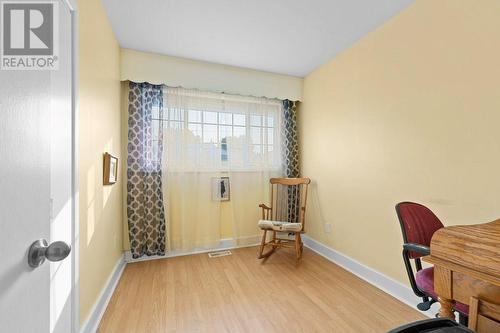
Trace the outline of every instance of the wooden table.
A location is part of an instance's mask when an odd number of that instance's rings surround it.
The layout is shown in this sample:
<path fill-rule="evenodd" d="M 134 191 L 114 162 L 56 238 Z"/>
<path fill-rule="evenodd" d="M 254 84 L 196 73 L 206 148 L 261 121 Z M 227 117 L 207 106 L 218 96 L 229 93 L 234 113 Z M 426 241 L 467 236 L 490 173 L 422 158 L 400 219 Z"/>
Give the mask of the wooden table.
<path fill-rule="evenodd" d="M 489 223 L 475 225 L 446 227 L 435 232 L 431 242 L 431 255 L 424 258 L 424 261 L 434 264 L 434 285 L 441 307 L 439 313 L 439 317 L 455 318 L 452 308 L 455 301 L 468 304 L 471 296 L 495 303 L 500 303 L 500 219 Z"/>

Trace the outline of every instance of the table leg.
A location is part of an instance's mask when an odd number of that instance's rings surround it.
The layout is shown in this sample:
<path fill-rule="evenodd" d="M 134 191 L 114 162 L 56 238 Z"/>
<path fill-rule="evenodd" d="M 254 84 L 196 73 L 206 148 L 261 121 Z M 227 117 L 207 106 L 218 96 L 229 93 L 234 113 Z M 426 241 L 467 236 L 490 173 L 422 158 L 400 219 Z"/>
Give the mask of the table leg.
<path fill-rule="evenodd" d="M 455 315 L 453 311 L 453 306 L 454 304 L 453 300 L 441 297 L 438 297 L 438 300 L 441 306 L 439 311 L 439 315 L 437 315 L 441 318 L 448 318 L 454 320 L 455 320 Z"/>

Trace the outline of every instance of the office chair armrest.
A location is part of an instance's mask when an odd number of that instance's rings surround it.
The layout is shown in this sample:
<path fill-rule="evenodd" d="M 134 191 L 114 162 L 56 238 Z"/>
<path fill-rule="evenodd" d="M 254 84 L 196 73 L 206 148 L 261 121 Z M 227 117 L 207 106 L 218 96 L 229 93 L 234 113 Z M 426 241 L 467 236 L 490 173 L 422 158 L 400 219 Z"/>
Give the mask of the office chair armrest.
<path fill-rule="evenodd" d="M 406 243 L 402 245 L 405 250 L 416 252 L 419 253 L 423 255 L 430 255 L 430 247 L 425 246 L 423 245 L 412 243 Z"/>

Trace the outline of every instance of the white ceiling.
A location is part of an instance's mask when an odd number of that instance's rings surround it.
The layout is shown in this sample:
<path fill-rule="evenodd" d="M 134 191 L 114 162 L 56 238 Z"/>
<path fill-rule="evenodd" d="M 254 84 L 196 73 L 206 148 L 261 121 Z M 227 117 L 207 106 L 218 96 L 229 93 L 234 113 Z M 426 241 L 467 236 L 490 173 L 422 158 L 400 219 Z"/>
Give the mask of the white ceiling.
<path fill-rule="evenodd" d="M 309 73 L 411 4 L 414 0 L 103 0 L 113 28 L 121 47 L 234 66 L 302 77 Z"/>

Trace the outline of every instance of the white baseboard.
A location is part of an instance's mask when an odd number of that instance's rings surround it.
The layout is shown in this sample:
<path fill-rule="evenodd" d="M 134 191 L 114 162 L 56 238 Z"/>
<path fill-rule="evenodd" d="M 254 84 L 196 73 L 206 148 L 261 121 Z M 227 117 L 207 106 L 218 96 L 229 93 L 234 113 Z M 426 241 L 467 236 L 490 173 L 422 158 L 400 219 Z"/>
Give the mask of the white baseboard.
<path fill-rule="evenodd" d="M 132 258 L 130 250 L 125 251 L 125 262 L 136 262 L 169 258 L 197 254 L 206 253 L 214 251 L 235 249 L 236 248 L 252 247 L 260 244 L 261 235 L 256 236 L 248 236 L 237 238 L 232 238 L 222 239 L 219 241 L 219 245 L 213 248 L 196 248 L 190 251 L 171 251 L 162 256 L 156 255 L 155 256 L 143 257 L 136 259 Z"/>
<path fill-rule="evenodd" d="M 98 298 L 92 309 L 88 318 L 83 324 L 80 329 L 80 333 L 95 333 L 97 330 L 110 300 L 120 279 L 126 264 L 124 257 L 125 256 L 121 256 L 119 260 L 115 266 L 112 273 L 108 279 L 104 288 Z"/>
<path fill-rule="evenodd" d="M 308 248 L 362 279 L 404 303 L 416 309 L 416 305 L 421 302 L 421 299 L 417 297 L 409 287 L 389 277 L 384 274 L 373 269 L 315 240 L 305 235 L 303 237 L 304 245 Z M 436 306 L 433 306 L 430 310 L 421 313 L 431 318 L 434 318 L 436 313 Z"/>

